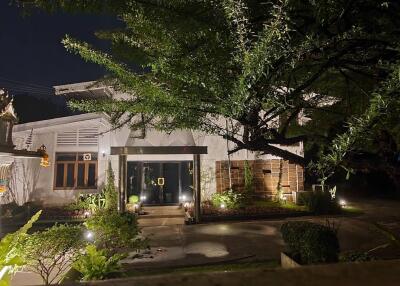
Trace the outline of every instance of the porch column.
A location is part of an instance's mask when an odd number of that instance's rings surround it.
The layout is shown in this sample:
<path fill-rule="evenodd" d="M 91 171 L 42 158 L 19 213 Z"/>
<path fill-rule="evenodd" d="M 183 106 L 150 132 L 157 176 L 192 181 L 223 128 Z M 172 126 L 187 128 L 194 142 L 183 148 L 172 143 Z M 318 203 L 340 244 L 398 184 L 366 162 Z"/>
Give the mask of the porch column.
<path fill-rule="evenodd" d="M 127 155 L 119 155 L 119 185 L 118 192 L 119 196 L 118 203 L 118 210 L 120 213 L 124 212 L 126 208 L 126 204 L 127 200 L 126 201 L 127 181 Z"/>
<path fill-rule="evenodd" d="M 194 172 L 194 182 L 193 180 L 195 195 L 194 210 L 194 214 L 196 223 L 199 223 L 201 219 L 201 210 L 200 212 L 201 204 L 201 184 L 200 163 L 200 154 L 195 154 L 193 158 L 193 162 L 194 166 L 193 170 Z"/>

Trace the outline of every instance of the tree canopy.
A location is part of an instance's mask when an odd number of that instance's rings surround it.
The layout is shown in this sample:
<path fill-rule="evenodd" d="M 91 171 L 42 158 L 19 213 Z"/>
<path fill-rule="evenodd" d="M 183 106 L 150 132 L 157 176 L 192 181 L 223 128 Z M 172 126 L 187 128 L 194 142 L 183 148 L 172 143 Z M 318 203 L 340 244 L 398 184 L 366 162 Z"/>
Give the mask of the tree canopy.
<path fill-rule="evenodd" d="M 106 80 L 116 88 L 131 95 L 128 99 L 111 98 L 70 103 L 74 107 L 86 111 L 103 111 L 111 114 L 115 126 L 128 124 L 133 128 L 153 127 L 166 131 L 181 128 L 195 129 L 219 135 L 235 143 L 236 147 L 230 153 L 243 149 L 271 154 L 299 163 L 305 163 L 301 156 L 291 153 L 279 146 L 294 144 L 307 138 L 326 137 L 327 127 L 339 126 L 320 160 L 310 165 L 325 181 L 361 139 L 379 124 L 396 124 L 393 115 L 399 104 L 399 59 L 400 5 L 399 1 L 363 0 L 274 0 L 270 1 L 250 0 L 136 0 L 116 1 L 84 0 L 68 1 L 26 0 L 19 3 L 39 6 L 50 11 L 88 12 L 113 14 L 120 19 L 123 25 L 120 29 L 96 32 L 99 37 L 112 43 L 112 51 L 105 52 L 66 35 L 62 42 L 69 51 L 78 54 L 86 60 L 104 66 L 111 74 Z"/>

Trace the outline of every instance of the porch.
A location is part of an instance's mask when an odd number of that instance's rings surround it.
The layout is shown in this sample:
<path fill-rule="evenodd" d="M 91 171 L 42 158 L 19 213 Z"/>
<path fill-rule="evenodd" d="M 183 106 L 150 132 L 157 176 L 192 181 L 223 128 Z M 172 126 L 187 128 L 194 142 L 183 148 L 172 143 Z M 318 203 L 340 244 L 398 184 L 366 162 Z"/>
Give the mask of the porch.
<path fill-rule="evenodd" d="M 133 147 L 111 147 L 110 155 L 118 156 L 118 189 L 119 195 L 118 208 L 120 212 L 125 211 L 129 196 L 133 195 L 138 196 L 142 204 L 154 207 L 167 205 L 174 206 L 187 202 L 192 202 L 194 205 L 194 220 L 199 223 L 200 219 L 201 183 L 200 173 L 201 175 L 200 154 L 207 154 L 207 147 L 203 146 L 145 146 L 139 147 L 137 146 Z"/>

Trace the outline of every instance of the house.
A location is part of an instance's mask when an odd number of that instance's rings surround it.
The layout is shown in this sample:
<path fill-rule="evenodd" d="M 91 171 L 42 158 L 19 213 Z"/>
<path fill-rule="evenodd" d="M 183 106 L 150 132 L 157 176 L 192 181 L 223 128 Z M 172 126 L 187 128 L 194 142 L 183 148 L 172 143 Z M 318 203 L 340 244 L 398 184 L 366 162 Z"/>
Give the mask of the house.
<path fill-rule="evenodd" d="M 155 205 L 178 204 L 182 202 L 194 200 L 198 205 L 201 200 L 209 199 L 213 193 L 229 189 L 231 184 L 236 191 L 244 191 L 244 175 L 245 165 L 250 166 L 253 176 L 254 189 L 258 196 L 267 197 L 276 196 L 279 179 L 284 195 L 290 199 L 298 192 L 304 190 L 304 182 L 303 167 L 270 155 L 262 155 L 244 150 L 233 153 L 228 159 L 227 150 L 235 147 L 221 137 L 190 130 L 177 130 L 169 134 L 147 129 L 144 139 L 126 126 L 113 131 L 106 114 L 90 113 L 16 125 L 13 133 L 14 143 L 20 149 L 35 150 L 42 145 L 46 146 L 51 166 L 47 168 L 41 168 L 36 160 L 16 159 L 14 165 L 14 176 L 18 179 L 9 187 L 16 193 L 25 193 L 24 199 L 39 201 L 46 205 L 58 205 L 70 203 L 80 194 L 85 193 L 100 192 L 106 182 L 106 171 L 110 162 L 116 178 L 115 184 L 119 187 L 121 204 L 131 195 L 137 195 L 144 204 Z M 55 87 L 57 94 L 72 98 L 83 98 L 97 96 L 106 96 L 115 92 L 110 88 L 89 83 L 82 83 Z M 303 156 L 303 144 L 283 147 L 295 153 Z"/>

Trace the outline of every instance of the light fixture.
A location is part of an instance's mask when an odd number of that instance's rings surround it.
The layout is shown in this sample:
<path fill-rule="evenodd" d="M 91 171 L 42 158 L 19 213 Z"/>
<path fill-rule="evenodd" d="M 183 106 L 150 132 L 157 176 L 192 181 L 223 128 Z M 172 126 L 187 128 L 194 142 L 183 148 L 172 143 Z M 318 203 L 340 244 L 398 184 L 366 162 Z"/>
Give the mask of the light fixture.
<path fill-rule="evenodd" d="M 341 207 L 346 207 L 347 203 L 344 199 L 340 199 L 339 204 Z"/>
<path fill-rule="evenodd" d="M 105 157 L 106 155 L 106 153 L 103 149 L 102 153 L 102 157 Z"/>
<path fill-rule="evenodd" d="M 88 230 L 89 231 L 86 231 L 84 235 L 86 240 L 91 241 L 93 241 L 94 237 L 94 233 L 92 231 Z"/>
<path fill-rule="evenodd" d="M 46 151 L 46 146 L 44 145 L 42 145 L 38 150 L 42 155 L 40 166 L 44 167 L 48 167 L 50 166 L 49 157 L 49 156 Z"/>
<path fill-rule="evenodd" d="M 143 201 L 147 200 L 146 199 L 146 197 L 147 196 L 144 195 L 140 196 L 140 200 Z"/>
<path fill-rule="evenodd" d="M 180 198 L 181 203 L 182 202 L 186 202 L 187 200 L 187 199 L 186 195 L 181 195 Z"/>
<path fill-rule="evenodd" d="M 220 206 L 221 209 L 225 209 L 226 208 L 225 204 L 222 203 Z"/>

